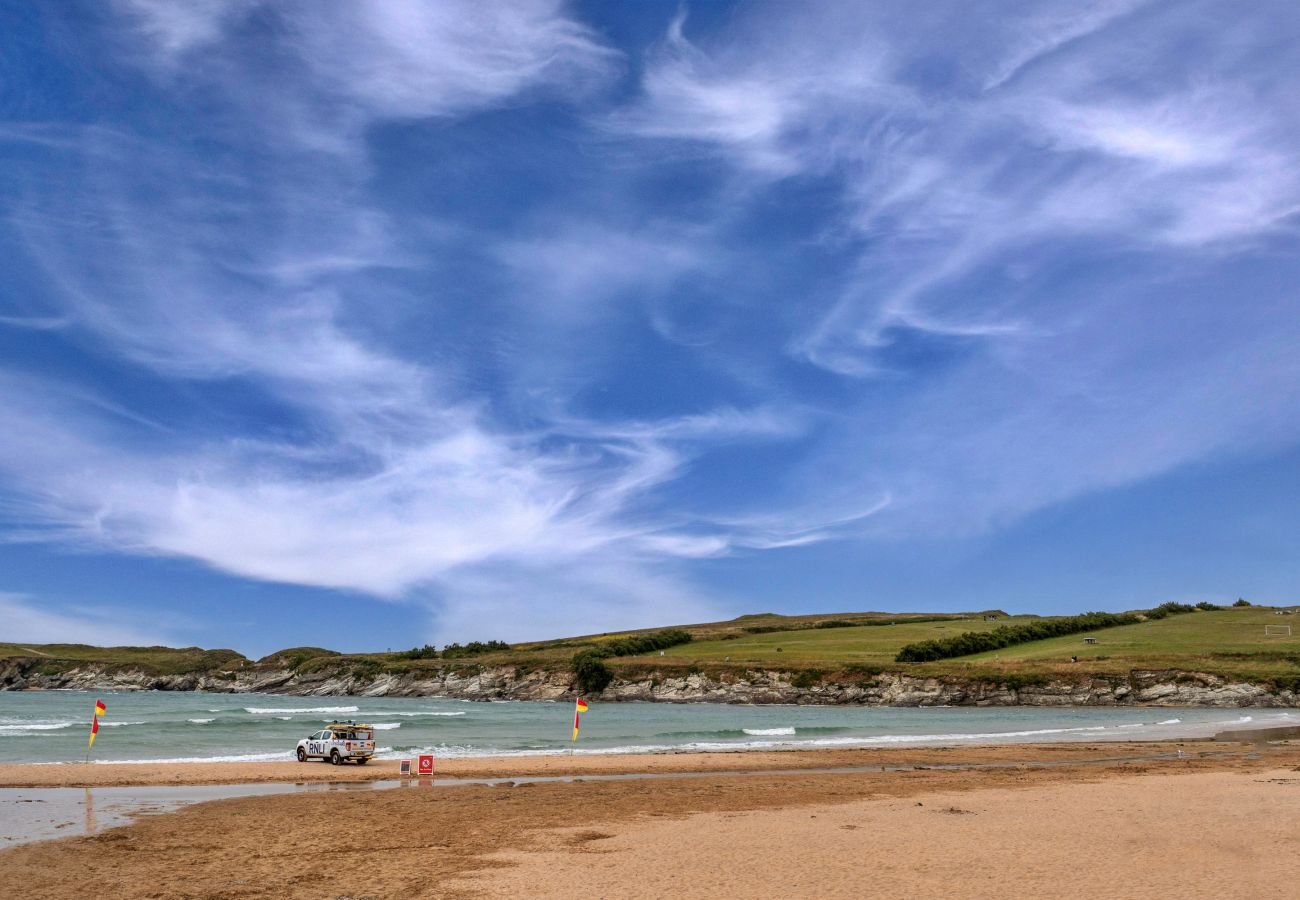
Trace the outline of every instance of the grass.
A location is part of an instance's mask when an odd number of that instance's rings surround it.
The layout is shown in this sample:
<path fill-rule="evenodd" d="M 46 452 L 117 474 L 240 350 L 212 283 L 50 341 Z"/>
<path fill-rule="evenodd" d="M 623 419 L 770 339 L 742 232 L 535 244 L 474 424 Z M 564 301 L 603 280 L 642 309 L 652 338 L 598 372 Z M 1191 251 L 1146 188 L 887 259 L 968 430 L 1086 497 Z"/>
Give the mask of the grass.
<path fill-rule="evenodd" d="M 727 640 L 699 640 L 666 650 L 665 659 L 695 662 L 725 662 L 769 666 L 862 664 L 886 667 L 894 667 L 894 657 L 902 645 L 910 642 L 954 635 L 969 631 L 984 631 L 1009 623 L 1032 621 L 1033 617 L 1012 617 L 990 621 L 974 618 L 869 626 L 830 628 L 802 628 L 798 630 L 750 634 Z"/>
<path fill-rule="evenodd" d="M 997 668 L 1079 668 L 1086 672 L 1106 672 L 1135 669 L 1176 669 L 1215 672 L 1263 680 L 1276 676 L 1300 674 L 1300 616 L 1277 616 L 1271 608 L 1248 607 L 1196 612 L 1084 634 L 1045 640 L 961 658 L 969 666 L 991 666 Z M 1291 625 L 1294 633 L 1290 636 L 1265 636 L 1265 625 Z M 1097 644 L 1084 644 L 1085 637 L 1095 638 Z M 1079 656 L 1079 663 L 1069 664 L 1070 656 Z"/>
<path fill-rule="evenodd" d="M 159 675 L 187 674 L 194 672 L 212 672 L 242 667 L 248 661 L 234 650 L 205 650 L 200 648 L 136 647 L 129 646 L 104 648 L 81 644 L 42 644 L 0 643 L 0 659 L 19 657 L 42 659 L 42 664 L 52 670 L 65 670 L 87 663 L 95 663 L 119 669 L 137 669 Z"/>
<path fill-rule="evenodd" d="M 986 653 L 929 663 L 901 664 L 893 660 L 903 644 L 1035 620 L 1027 615 L 986 621 L 980 613 L 940 614 L 835 613 L 807 616 L 751 615 L 728 621 L 679 626 L 693 635 L 694 641 L 657 653 L 604 660 L 611 669 L 631 678 L 692 671 L 737 675 L 752 667 L 828 674 L 831 678 L 860 678 L 864 673 L 891 672 L 999 680 L 1128 676 L 1132 669 L 1181 670 L 1261 682 L 1300 680 L 1300 616 L 1277 616 L 1271 607 L 1249 607 L 1194 612 L 1142 623 L 1029 643 Z M 659 628 L 533 642 L 464 659 L 402 659 L 397 653 L 340 654 L 321 648 L 292 648 L 251 663 L 234 651 L 145 647 L 96 648 L 85 645 L 41 645 L 0 643 L 0 657 L 38 658 L 43 668 L 58 670 L 89 662 L 162 674 L 227 671 L 248 665 L 263 668 L 294 667 L 299 673 L 349 671 L 361 674 L 398 673 L 419 676 L 447 668 L 468 672 L 492 666 L 512 666 L 517 671 L 567 671 L 576 652 Z M 1264 636 L 1265 625 L 1293 625 L 1293 636 Z M 1096 638 L 1096 645 L 1084 644 L 1085 637 Z"/>

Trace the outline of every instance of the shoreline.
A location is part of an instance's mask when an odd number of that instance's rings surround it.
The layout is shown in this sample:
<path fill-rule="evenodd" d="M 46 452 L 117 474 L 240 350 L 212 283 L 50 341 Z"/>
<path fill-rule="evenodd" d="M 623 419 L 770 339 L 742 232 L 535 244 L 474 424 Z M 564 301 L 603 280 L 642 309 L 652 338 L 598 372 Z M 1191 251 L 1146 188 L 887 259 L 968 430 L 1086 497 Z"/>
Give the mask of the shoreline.
<path fill-rule="evenodd" d="M 950 895 L 954 877 L 963 876 L 963 897 L 1100 896 L 1287 897 L 1300 866 L 1292 850 L 1300 848 L 1300 743 L 1175 742 L 1052 744 L 763 753 L 447 761 L 437 778 L 570 769 L 700 775 L 662 778 L 651 791 L 638 779 L 460 785 L 451 791 L 412 780 L 407 790 L 308 789 L 215 800 L 139 817 L 126 826 L 0 850 L 0 865 L 33 898 L 111 894 L 117 897 L 408 897 L 737 896 L 853 897 L 869 882 L 874 893 L 902 898 Z M 830 765 L 891 765 L 886 771 L 813 771 Z M 246 777 L 275 777 L 271 767 L 246 762 Z M 324 821 L 353 822 L 356 827 L 321 831 Z M 340 767 L 317 764 L 327 777 Z M 1032 857 L 1034 865 L 1008 865 Z"/>
<path fill-rule="evenodd" d="M 855 767 L 943 766 L 960 759 L 972 763 L 1017 763 L 1027 760 L 1072 760 L 1146 758 L 1184 752 L 1189 756 L 1213 755 L 1213 737 L 1157 741 L 1121 740 L 1001 743 L 943 746 L 880 747 L 630 753 L 626 754 L 462 757 L 437 760 L 434 778 L 477 779 L 624 774 L 706 773 L 741 770 L 762 771 Z M 400 780 L 398 760 L 372 760 L 367 766 L 331 765 L 314 761 L 301 763 L 291 759 L 282 761 L 151 763 L 0 763 L 0 788 L 76 788 L 187 785 L 256 784 L 345 784 Z M 1234 732 L 1244 736 L 1222 743 L 1223 747 L 1256 745 L 1247 732 Z"/>

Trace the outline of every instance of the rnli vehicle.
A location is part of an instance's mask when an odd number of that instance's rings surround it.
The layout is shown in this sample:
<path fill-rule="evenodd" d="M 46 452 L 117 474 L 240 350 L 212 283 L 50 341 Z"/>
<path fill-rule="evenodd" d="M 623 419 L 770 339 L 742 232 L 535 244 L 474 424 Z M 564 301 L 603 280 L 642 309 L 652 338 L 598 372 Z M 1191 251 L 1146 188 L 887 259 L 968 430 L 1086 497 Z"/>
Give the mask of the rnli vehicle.
<path fill-rule="evenodd" d="M 325 729 L 315 733 L 298 742 L 296 751 L 297 759 L 301 762 L 317 757 L 336 766 L 350 760 L 364 766 L 375 753 L 374 731 L 371 725 L 348 722 L 334 722 Z"/>

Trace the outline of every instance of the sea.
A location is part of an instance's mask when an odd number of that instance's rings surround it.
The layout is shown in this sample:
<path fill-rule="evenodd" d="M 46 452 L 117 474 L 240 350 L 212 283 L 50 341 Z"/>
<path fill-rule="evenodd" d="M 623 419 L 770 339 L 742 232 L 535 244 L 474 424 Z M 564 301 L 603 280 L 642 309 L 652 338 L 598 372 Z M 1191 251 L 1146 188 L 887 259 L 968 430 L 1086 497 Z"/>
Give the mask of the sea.
<path fill-rule="evenodd" d="M 0 763 L 80 762 L 85 757 L 94 702 L 102 699 L 108 709 L 89 759 L 94 762 L 148 762 L 289 760 L 299 740 L 338 718 L 374 725 L 379 758 L 403 758 L 426 752 L 442 757 L 514 756 L 897 746 L 931 746 L 1005 743 L 1169 739 L 1208 737 L 1221 730 L 1300 724 L 1300 714 L 1279 710 L 1248 710 L 1151 708 L 951 707 L 908 708 L 591 702 L 576 743 L 571 740 L 574 704 L 561 702 L 475 702 L 422 698 L 324 697 L 186 692 L 0 692 Z"/>

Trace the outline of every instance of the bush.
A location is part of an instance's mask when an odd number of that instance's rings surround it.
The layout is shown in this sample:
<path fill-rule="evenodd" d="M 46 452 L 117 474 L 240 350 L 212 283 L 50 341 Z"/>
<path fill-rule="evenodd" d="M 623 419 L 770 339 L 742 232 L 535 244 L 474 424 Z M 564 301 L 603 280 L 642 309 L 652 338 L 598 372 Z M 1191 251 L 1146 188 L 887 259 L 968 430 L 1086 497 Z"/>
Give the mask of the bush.
<path fill-rule="evenodd" d="M 1147 620 L 1161 620 L 1171 615 L 1187 613 L 1195 611 L 1195 607 L 1187 604 L 1183 604 L 1175 602 L 1168 602 L 1146 612 Z"/>
<path fill-rule="evenodd" d="M 1195 604 L 1197 609 L 1205 611 L 1213 611 L 1221 609 L 1223 607 L 1207 601 L 1202 601 Z"/>
<path fill-rule="evenodd" d="M 453 659 L 493 652 L 510 650 L 510 644 L 496 640 L 492 640 L 485 642 L 473 641 L 463 646 L 457 643 L 450 644 L 443 648 L 442 659 Z"/>
<path fill-rule="evenodd" d="M 639 655 L 690 642 L 693 638 L 690 633 L 680 629 L 668 629 L 662 631 L 611 640 L 598 646 L 580 651 L 572 657 L 571 667 L 575 674 L 577 686 L 585 693 L 599 693 L 613 680 L 613 673 L 602 661 L 609 657 Z"/>
<path fill-rule="evenodd" d="M 826 621 L 817 622 L 814 627 L 819 629 L 824 628 L 838 628 L 855 627 L 858 623 L 845 620 L 824 620 Z"/>
<path fill-rule="evenodd" d="M 394 654 L 395 658 L 402 659 L 412 660 L 423 659 L 433 659 L 438 657 L 438 651 L 431 645 L 427 644 L 422 647 L 413 648 L 407 651 L 402 651 Z"/>
<path fill-rule="evenodd" d="M 1243 598 L 1238 598 L 1232 605 L 1235 607 L 1249 607 L 1253 604 Z"/>
<path fill-rule="evenodd" d="M 641 655 L 691 642 L 693 638 L 690 633 L 680 629 L 668 629 L 662 631 L 610 640 L 600 645 L 596 650 L 604 656 L 624 656 Z"/>
<path fill-rule="evenodd" d="M 812 687 L 819 683 L 821 676 L 821 672 L 816 670 L 805 670 L 795 673 L 792 677 L 790 682 L 792 687 L 800 689 L 807 689 Z"/>
<path fill-rule="evenodd" d="M 605 664 L 601 655 L 594 651 L 589 650 L 580 652 L 573 657 L 572 665 L 575 676 L 576 685 L 582 693 L 597 694 L 604 690 L 613 679 L 613 673 Z"/>

